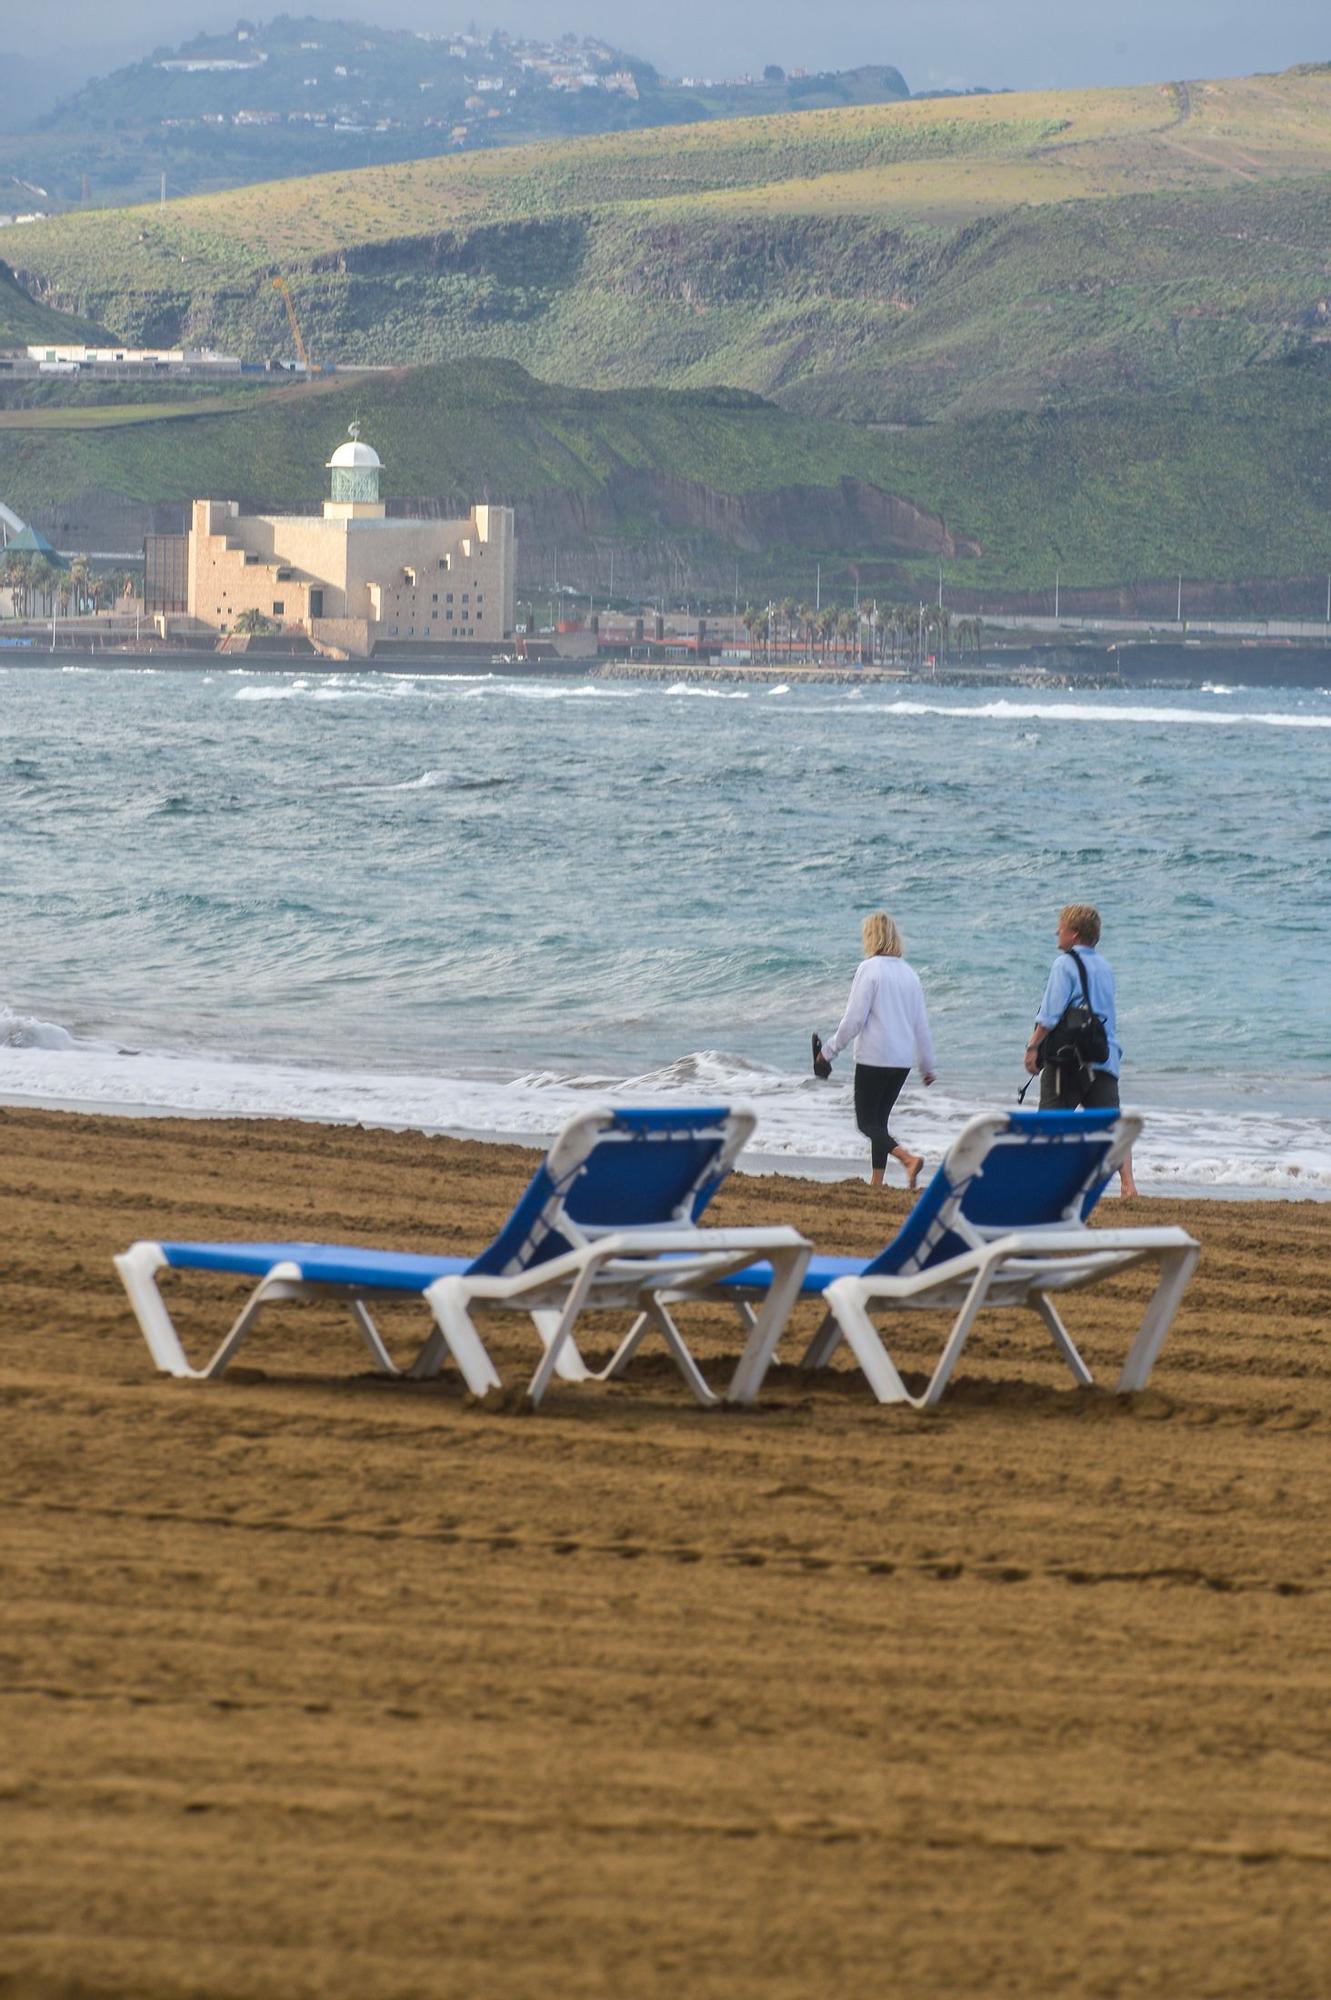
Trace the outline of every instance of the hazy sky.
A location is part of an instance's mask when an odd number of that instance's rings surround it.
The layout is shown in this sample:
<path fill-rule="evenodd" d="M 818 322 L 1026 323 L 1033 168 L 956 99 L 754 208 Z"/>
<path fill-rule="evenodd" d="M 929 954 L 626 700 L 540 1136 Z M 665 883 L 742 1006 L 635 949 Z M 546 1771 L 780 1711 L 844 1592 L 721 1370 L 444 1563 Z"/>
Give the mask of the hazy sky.
<path fill-rule="evenodd" d="M 724 73 L 769 61 L 811 67 L 843 67 L 872 60 L 896 63 L 913 88 L 974 83 L 1017 86 L 1119 82 L 1279 69 L 1297 61 L 1331 59 L 1331 13 L 1325 0 L 1246 0 L 942 0 L 716 0 L 681 0 L 645 6 L 626 0 L 498 0 L 442 6 L 426 0 L 288 0 L 256 15 L 265 19 L 280 11 L 362 19 L 414 28 L 455 29 L 469 22 L 547 35 L 569 30 L 601 33 L 672 72 Z M 245 7 L 180 0 L 67 0 L 58 8 L 29 10 L 1 4 L 0 61 L 6 44 L 78 62 L 84 46 L 141 48 L 155 41 L 178 41 L 201 27 L 229 27 Z"/>

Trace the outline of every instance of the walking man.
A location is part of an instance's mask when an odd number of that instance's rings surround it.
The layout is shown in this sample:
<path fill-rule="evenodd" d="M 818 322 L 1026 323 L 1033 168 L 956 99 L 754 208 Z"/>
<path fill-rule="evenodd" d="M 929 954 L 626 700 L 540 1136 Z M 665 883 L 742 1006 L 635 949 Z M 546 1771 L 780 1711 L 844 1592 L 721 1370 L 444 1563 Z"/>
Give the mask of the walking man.
<path fill-rule="evenodd" d="M 1116 991 L 1113 970 L 1100 954 L 1101 918 L 1094 906 L 1073 903 L 1060 912 L 1056 933 L 1057 951 L 1025 1053 L 1025 1068 L 1032 1077 L 1039 1071 L 1041 1081 L 1040 1106 L 1041 1110 L 1118 1108 L 1120 1101 L 1119 1078 L 1122 1052 L 1116 1033 Z M 1091 1010 L 1103 1019 L 1108 1043 L 1108 1059 L 1085 1068 L 1072 1064 L 1040 1063 L 1038 1052 L 1048 1033 L 1057 1026 L 1070 1002 L 1081 1002 L 1083 989 L 1077 959 L 1085 970 Z M 1137 1193 L 1130 1154 L 1125 1158 L 1120 1175 L 1120 1195 L 1133 1198 Z"/>

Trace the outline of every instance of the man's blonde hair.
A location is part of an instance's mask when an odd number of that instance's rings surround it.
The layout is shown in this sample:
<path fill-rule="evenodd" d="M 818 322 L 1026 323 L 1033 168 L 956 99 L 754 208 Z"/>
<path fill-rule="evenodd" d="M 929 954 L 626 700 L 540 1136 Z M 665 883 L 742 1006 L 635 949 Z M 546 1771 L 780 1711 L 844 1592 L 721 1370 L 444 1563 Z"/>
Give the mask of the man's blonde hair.
<path fill-rule="evenodd" d="M 862 924 L 862 944 L 864 956 L 882 956 L 902 957 L 904 953 L 904 941 L 894 921 L 885 912 L 877 911 L 866 916 Z"/>
<path fill-rule="evenodd" d="M 1093 948 L 1098 945 L 1101 935 L 1101 916 L 1094 906 L 1083 904 L 1072 904 L 1064 907 L 1060 913 L 1060 924 L 1070 927 L 1074 932 L 1079 942 Z"/>

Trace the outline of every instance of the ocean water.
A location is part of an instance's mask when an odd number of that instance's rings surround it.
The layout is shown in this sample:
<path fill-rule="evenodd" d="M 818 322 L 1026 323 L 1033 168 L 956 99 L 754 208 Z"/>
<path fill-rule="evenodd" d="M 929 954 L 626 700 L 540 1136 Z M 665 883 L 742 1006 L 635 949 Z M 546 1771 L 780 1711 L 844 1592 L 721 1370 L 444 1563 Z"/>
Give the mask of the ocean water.
<path fill-rule="evenodd" d="M 902 1137 L 935 1159 L 967 1114 L 1013 1101 L 1062 902 L 1095 901 L 1118 978 L 1125 1100 L 1147 1114 L 1142 1186 L 1331 1196 L 1331 691 L 986 692 L 843 686 L 771 688 L 222 670 L 0 668 L 0 1100 L 360 1121 L 492 1135 L 545 1136 L 590 1095 L 640 1100 L 750 1098 L 760 1114 L 754 1153 L 765 1161 L 848 1173 L 866 1164 L 850 1111 L 850 1060 L 824 1085 L 807 1075 L 809 1029 L 836 1026 L 857 959 L 861 914 L 890 909 L 923 980 L 939 1051 L 939 1084 L 909 1083 L 895 1123 Z"/>

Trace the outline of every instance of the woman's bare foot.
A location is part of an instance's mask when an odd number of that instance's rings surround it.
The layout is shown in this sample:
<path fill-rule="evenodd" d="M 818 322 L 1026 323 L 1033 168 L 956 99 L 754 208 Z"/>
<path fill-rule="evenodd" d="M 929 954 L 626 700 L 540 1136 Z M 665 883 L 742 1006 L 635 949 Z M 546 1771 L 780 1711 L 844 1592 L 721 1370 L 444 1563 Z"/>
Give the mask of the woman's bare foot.
<path fill-rule="evenodd" d="M 1136 1198 L 1139 1192 L 1135 1179 L 1131 1157 L 1130 1155 L 1124 1162 L 1120 1172 L 1120 1197 L 1129 1199 Z"/>
<path fill-rule="evenodd" d="M 915 1192 L 920 1175 L 923 1170 L 925 1163 L 923 1156 L 912 1156 L 905 1162 L 907 1174 L 907 1188 L 909 1192 Z"/>

